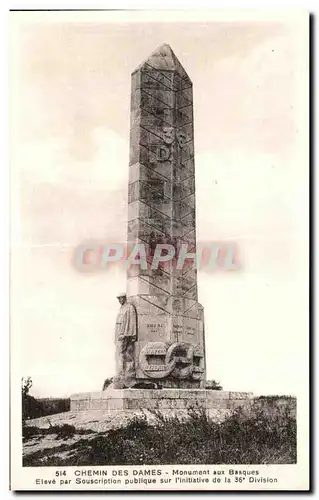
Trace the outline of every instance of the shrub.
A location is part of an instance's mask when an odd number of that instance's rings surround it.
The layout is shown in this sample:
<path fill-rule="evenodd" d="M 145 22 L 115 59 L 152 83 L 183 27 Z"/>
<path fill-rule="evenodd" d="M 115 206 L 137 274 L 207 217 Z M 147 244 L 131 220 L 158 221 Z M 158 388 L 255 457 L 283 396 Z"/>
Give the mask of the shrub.
<path fill-rule="evenodd" d="M 255 399 L 260 400 L 264 400 L 268 401 L 277 400 L 292 400 L 296 399 L 292 396 L 288 395 L 262 395 L 258 397 Z"/>
<path fill-rule="evenodd" d="M 99 434 L 90 439 L 82 439 L 70 446 L 67 459 L 52 456 L 52 464 L 61 466 L 108 465 L 138 465 L 183 464 L 280 464 L 296 463 L 296 421 L 287 407 L 270 415 L 262 406 L 253 404 L 251 408 L 234 410 L 222 423 L 212 422 L 205 410 L 190 411 L 185 419 L 181 419 L 176 416 L 169 418 L 158 412 L 153 412 L 153 426 L 148 421 L 146 416 L 137 417 L 126 426 L 103 434 Z M 49 458 L 44 462 L 42 460 L 46 453 L 50 456 L 54 454 L 54 450 L 41 450 L 39 455 L 28 456 L 24 465 L 51 465 Z"/>
<path fill-rule="evenodd" d="M 40 404 L 42 408 L 42 416 L 46 416 L 65 412 L 70 411 L 70 398 L 41 398 L 37 400 Z"/>
<path fill-rule="evenodd" d="M 51 425 L 47 428 L 40 428 L 36 426 L 22 426 L 22 435 L 24 440 L 28 440 L 37 437 L 41 437 L 52 434 L 56 434 L 56 439 L 62 439 L 64 440 L 74 436 L 74 435 L 78 435 L 94 433 L 94 431 L 89 429 L 77 429 L 72 425 L 66 424 L 61 425 L 57 425 L 53 426 Z"/>
<path fill-rule="evenodd" d="M 207 380 L 205 384 L 205 388 L 209 390 L 223 390 L 223 388 L 218 381 L 214 380 Z"/>
<path fill-rule="evenodd" d="M 25 377 L 27 378 L 22 378 L 21 383 L 22 407 L 22 423 L 27 419 L 31 419 L 50 415 L 65 412 L 70 410 L 70 398 L 43 398 L 37 399 L 30 395 L 29 392 L 32 386 L 32 381 L 31 377 Z"/>
<path fill-rule="evenodd" d="M 113 382 L 113 378 L 106 378 L 108 379 L 104 379 L 106 380 L 104 381 L 102 389 L 103 391 L 106 390 L 107 387 Z"/>

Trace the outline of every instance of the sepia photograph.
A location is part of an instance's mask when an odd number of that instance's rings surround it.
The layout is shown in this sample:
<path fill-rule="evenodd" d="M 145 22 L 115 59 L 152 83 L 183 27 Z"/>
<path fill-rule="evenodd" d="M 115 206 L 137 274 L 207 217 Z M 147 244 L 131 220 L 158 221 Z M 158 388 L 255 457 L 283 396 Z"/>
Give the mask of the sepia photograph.
<path fill-rule="evenodd" d="M 309 14 L 305 11 L 268 12 L 222 11 L 10 11 L 10 151 L 11 231 L 10 254 L 11 396 L 11 473 L 13 490 L 119 490 L 123 489 L 178 490 L 307 490 L 309 486 L 309 156 Z"/>

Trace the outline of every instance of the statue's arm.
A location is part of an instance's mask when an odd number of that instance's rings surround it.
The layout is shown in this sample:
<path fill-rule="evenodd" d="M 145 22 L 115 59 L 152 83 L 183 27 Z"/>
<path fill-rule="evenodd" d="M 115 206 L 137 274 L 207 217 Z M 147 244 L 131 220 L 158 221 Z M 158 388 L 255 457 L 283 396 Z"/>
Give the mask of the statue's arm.
<path fill-rule="evenodd" d="M 135 342 L 137 335 L 137 317 L 135 308 L 133 305 L 129 304 L 129 306 L 126 311 L 123 320 L 123 335 L 131 341 Z"/>
<path fill-rule="evenodd" d="M 135 308 L 132 304 L 131 307 L 131 313 L 132 331 L 132 340 L 135 341 L 137 340 L 137 313 Z"/>

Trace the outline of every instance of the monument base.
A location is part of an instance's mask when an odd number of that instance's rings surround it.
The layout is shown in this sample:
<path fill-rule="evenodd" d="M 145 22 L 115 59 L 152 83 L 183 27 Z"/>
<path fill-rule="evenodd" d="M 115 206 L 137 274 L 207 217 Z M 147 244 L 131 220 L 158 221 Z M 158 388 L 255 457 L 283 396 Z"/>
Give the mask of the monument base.
<path fill-rule="evenodd" d="M 201 389 L 112 389 L 103 391 L 75 394 L 71 396 L 71 411 L 104 410 L 123 410 L 127 411 L 140 410 L 195 409 L 231 409 L 253 403 L 253 393 L 221 391 Z"/>

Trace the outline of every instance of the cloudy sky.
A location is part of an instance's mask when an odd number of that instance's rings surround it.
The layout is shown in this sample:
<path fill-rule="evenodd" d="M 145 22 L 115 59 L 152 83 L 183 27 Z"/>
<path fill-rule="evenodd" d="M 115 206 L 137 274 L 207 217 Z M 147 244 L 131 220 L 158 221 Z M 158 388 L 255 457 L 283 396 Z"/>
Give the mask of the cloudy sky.
<path fill-rule="evenodd" d="M 119 14 L 112 19 L 109 13 L 71 18 L 72 13 L 45 13 L 37 19 L 27 14 L 12 13 L 11 68 L 11 197 L 12 283 L 11 306 L 12 344 L 17 357 L 15 372 L 16 377 L 30 375 L 34 382 L 32 393 L 36 396 L 63 396 L 76 392 L 100 390 L 104 379 L 114 374 L 113 330 L 118 306 L 115 292 L 125 290 L 125 269 L 115 265 L 109 272 L 82 273 L 74 268 L 74 250 L 85 241 L 124 242 L 126 238 L 130 97 L 130 74 L 159 44 L 169 43 L 194 83 L 194 93 L 197 241 L 231 241 L 237 244 L 242 269 L 231 272 L 213 272 L 203 269 L 198 273 L 199 299 L 205 308 L 208 378 L 218 379 L 225 389 L 271 393 L 302 394 L 307 386 L 308 331 L 307 326 L 308 177 L 307 138 L 307 38 L 304 19 L 232 21 L 218 18 L 207 21 L 141 22 L 137 14 Z"/>

